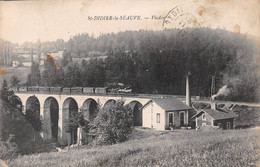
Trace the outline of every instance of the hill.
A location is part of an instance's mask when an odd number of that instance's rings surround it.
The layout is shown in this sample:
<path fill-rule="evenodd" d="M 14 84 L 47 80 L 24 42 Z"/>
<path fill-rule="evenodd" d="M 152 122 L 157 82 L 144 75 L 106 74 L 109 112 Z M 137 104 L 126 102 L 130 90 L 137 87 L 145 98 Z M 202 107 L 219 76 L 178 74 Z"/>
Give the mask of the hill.
<path fill-rule="evenodd" d="M 251 166 L 255 166 L 259 165 L 259 159 L 258 155 L 259 147 L 259 129 L 238 130 L 222 131 L 195 131 L 191 130 L 181 131 L 165 131 L 161 132 L 150 129 L 136 128 L 134 131 L 130 140 L 124 143 L 107 146 L 95 147 L 96 148 L 83 147 L 78 150 L 71 150 L 68 152 L 44 153 L 32 155 L 24 156 L 6 162 L 10 167 L 15 166 L 23 167 L 24 166 L 28 167 L 33 166 L 64 166 L 132 166 L 214 166 L 234 166 L 238 167 Z"/>
<path fill-rule="evenodd" d="M 225 85 L 229 93 L 225 93 L 225 96 L 219 96 L 220 100 L 242 101 L 247 102 L 254 102 L 258 101 L 259 88 L 258 57 L 259 49 L 258 38 L 256 38 L 219 29 L 201 28 L 185 28 L 186 35 L 180 35 L 180 29 L 173 29 L 165 31 L 128 31 L 116 33 L 104 34 L 97 37 L 90 36 L 87 34 L 79 34 L 73 37 L 67 42 L 60 40 L 53 42 L 24 43 L 18 48 L 28 50 L 31 45 L 37 52 L 44 55 L 62 50 L 63 56 L 61 62 L 53 59 L 53 63 L 56 67 L 46 66 L 41 74 L 41 80 L 36 77 L 36 81 L 29 84 L 33 85 L 60 86 L 66 87 L 77 86 L 100 87 L 107 86 L 114 83 L 123 83 L 132 87 L 133 92 L 138 93 L 152 93 L 181 95 L 185 94 L 185 77 L 190 71 L 191 95 L 211 97 L 211 92 L 210 88 L 212 75 L 216 80 L 215 93 Z M 83 61 L 84 59 L 95 58 L 100 56 L 104 57 L 101 62 L 93 61 Z M 1 54 L 0 57 L 7 59 L 5 54 Z M 78 64 L 73 64 L 73 60 L 77 60 Z"/>
<path fill-rule="evenodd" d="M 237 105 L 232 108 L 232 111 L 238 115 L 238 118 L 235 119 L 236 128 L 246 128 L 250 127 L 259 126 L 260 124 L 260 108 L 258 107 L 253 107 L 242 105 Z"/>
<path fill-rule="evenodd" d="M 102 35 L 96 38 L 92 37 L 87 34 L 80 34 L 70 39 L 66 44 L 66 50 L 63 55 L 63 59 L 61 62 L 61 68 L 52 70 L 46 67 L 45 73 L 42 74 L 42 80 L 40 84 L 49 86 L 60 85 L 66 87 L 77 86 L 100 87 L 115 83 L 122 83 L 126 85 L 130 85 L 134 93 L 152 93 L 181 95 L 185 94 L 185 76 L 191 71 L 190 81 L 191 95 L 210 97 L 211 93 L 210 87 L 213 75 L 215 76 L 216 90 L 212 93 L 217 93 L 220 88 L 227 87 L 227 92 L 222 96 L 218 96 L 221 100 L 244 101 L 250 102 L 257 101 L 259 81 L 258 66 L 258 47 L 256 42 L 250 38 L 220 29 L 200 28 L 187 28 L 185 37 L 179 34 L 180 30 L 175 29 L 164 31 L 129 31 Z M 104 55 L 105 59 L 98 61 L 84 61 L 73 64 L 73 59 L 82 60 L 91 55 L 97 56 Z"/>

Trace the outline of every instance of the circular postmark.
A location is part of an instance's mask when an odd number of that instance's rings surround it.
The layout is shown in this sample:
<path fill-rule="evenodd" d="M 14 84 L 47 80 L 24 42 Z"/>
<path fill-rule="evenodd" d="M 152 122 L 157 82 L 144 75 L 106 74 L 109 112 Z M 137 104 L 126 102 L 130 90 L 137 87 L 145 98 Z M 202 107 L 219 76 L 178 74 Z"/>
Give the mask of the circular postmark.
<path fill-rule="evenodd" d="M 192 14 L 185 12 L 184 8 L 182 7 L 185 5 L 179 5 L 170 10 L 164 18 L 162 26 L 163 26 L 163 29 L 173 29 L 171 28 L 181 29 L 181 30 L 188 27 L 192 27 L 196 19 L 195 18 Z"/>
<path fill-rule="evenodd" d="M 180 5 L 171 9 L 164 18 L 162 26 L 164 30 L 177 29 L 179 29 L 179 35 L 183 38 L 188 39 L 186 40 L 188 48 L 187 46 L 188 51 L 192 54 L 195 54 L 200 52 L 207 48 L 209 44 L 209 41 L 205 41 L 205 39 L 200 38 L 201 33 L 199 30 L 199 25 L 195 16 L 188 12 L 185 12 L 189 10 L 187 9 L 186 9 L 184 5 Z M 188 30 L 187 28 L 193 28 Z"/>

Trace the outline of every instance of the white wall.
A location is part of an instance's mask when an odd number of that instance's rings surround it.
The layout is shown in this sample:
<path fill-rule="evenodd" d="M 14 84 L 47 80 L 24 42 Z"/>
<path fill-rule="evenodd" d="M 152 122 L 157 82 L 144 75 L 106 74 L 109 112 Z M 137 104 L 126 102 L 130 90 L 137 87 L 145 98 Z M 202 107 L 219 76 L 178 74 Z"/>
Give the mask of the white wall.
<path fill-rule="evenodd" d="M 165 130 L 166 124 L 166 114 L 165 110 L 164 110 L 159 106 L 155 103 L 153 103 L 153 128 L 157 130 Z M 157 114 L 160 114 L 160 122 L 158 123 L 156 119 L 157 119 Z"/>
<path fill-rule="evenodd" d="M 152 128 L 156 129 L 157 130 L 165 130 L 166 122 L 166 112 L 159 106 L 156 103 L 152 102 L 151 103 L 147 105 L 147 106 L 143 108 L 143 127 Z M 157 114 L 160 114 L 160 121 L 158 124 L 157 119 Z"/>
<path fill-rule="evenodd" d="M 151 116 L 152 110 L 152 103 L 149 104 L 143 108 L 142 113 L 142 121 L 143 125 L 141 126 L 145 127 L 150 128 L 152 127 L 152 121 L 151 123 L 152 118 L 152 114 Z"/>

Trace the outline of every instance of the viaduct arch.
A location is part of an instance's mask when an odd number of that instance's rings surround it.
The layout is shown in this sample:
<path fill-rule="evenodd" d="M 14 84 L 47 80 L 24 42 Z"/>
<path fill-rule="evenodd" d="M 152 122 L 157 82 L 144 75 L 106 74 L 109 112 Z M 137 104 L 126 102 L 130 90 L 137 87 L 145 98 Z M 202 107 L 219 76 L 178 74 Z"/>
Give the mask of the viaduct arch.
<path fill-rule="evenodd" d="M 143 105 L 138 101 L 133 101 L 128 104 L 128 105 L 131 109 L 133 113 L 133 122 L 134 126 L 142 126 L 142 110 L 140 109 Z"/>
<path fill-rule="evenodd" d="M 66 125 L 66 122 L 69 121 L 69 118 L 73 117 L 78 111 L 79 110 L 78 105 L 75 99 L 71 97 L 69 97 L 64 101 L 62 110 L 63 114 L 63 116 L 62 120 L 64 125 Z M 67 134 L 67 142 L 74 144 L 76 143 L 77 139 L 77 129 L 73 128 L 74 127 L 63 126 L 63 132 L 64 130 Z"/>
<path fill-rule="evenodd" d="M 26 115 L 30 113 L 28 112 L 35 112 L 36 115 L 38 115 L 36 116 L 40 118 L 40 102 L 37 97 L 34 96 L 30 96 L 26 101 L 26 105 L 25 112 Z"/>
<path fill-rule="evenodd" d="M 93 98 L 89 98 L 85 100 L 82 106 L 81 111 L 83 112 L 87 119 L 92 120 L 97 116 L 97 112 L 98 104 Z"/>
<path fill-rule="evenodd" d="M 57 100 L 53 97 L 49 97 L 45 100 L 44 105 L 44 110 L 43 115 L 44 113 L 43 128 L 43 133 L 46 137 L 47 139 L 51 139 L 53 138 L 57 140 L 58 140 L 59 126 L 58 128 L 59 112 L 59 105 Z"/>
<path fill-rule="evenodd" d="M 112 99 L 109 99 L 109 101 L 108 99 L 104 105 L 104 108 L 108 107 L 116 103 L 116 100 Z"/>

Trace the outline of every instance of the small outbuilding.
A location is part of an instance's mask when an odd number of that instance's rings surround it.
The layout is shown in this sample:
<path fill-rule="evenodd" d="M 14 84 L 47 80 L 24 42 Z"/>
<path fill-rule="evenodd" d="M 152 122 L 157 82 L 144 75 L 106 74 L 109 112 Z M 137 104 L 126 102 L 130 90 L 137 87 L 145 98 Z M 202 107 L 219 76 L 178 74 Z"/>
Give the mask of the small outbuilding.
<path fill-rule="evenodd" d="M 192 108 L 187 105 L 178 99 L 176 98 L 153 98 L 148 102 L 144 105 L 142 107 L 142 112 L 143 118 L 142 122 L 143 122 L 142 126 L 144 127 L 153 128 L 159 130 L 171 129 L 169 128 L 172 127 L 186 127 L 190 126 L 191 120 L 191 114 Z"/>
<path fill-rule="evenodd" d="M 206 126 L 218 127 L 219 128 L 225 130 L 234 128 L 234 118 L 238 117 L 237 116 L 236 114 L 229 110 L 225 109 L 203 109 L 200 111 L 191 118 L 193 121 L 194 119 L 196 123 L 196 127 L 199 128 Z"/>

